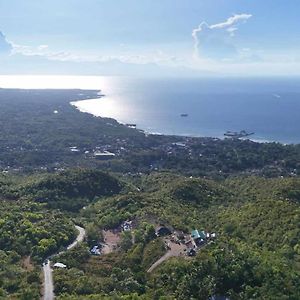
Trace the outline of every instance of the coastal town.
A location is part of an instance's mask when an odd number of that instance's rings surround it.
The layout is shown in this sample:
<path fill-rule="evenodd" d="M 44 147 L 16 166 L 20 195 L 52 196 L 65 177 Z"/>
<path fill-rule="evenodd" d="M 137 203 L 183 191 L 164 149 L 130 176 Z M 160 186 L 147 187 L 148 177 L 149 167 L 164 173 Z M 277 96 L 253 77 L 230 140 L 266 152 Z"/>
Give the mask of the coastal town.
<path fill-rule="evenodd" d="M 78 99 L 79 90 L 54 91 L 40 91 L 29 94 L 21 90 L 3 90 L 0 94 L 14 99 L 12 104 L 19 109 L 15 118 L 10 118 L 9 102 L 2 102 L 1 116 L 4 126 L 0 136 L 0 172 L 7 174 L 15 174 L 35 172 L 57 172 L 74 167 L 100 168 L 108 171 L 126 173 L 130 176 L 135 174 L 169 170 L 192 176 L 203 176 L 224 178 L 233 174 L 293 177 L 299 175 L 299 151 L 297 145 L 286 145 L 274 142 L 264 143 L 259 143 L 246 138 L 237 138 L 191 137 L 150 134 L 142 131 L 129 124 L 123 125 L 112 119 L 95 117 L 90 114 L 79 112 L 74 106 L 70 105 L 70 100 Z M 82 100 L 97 96 L 97 91 L 80 91 Z M 20 134 L 24 128 L 27 123 L 26 133 Z M 35 108 L 38 102 L 40 115 Z M 41 97 L 48 101 L 39 103 Z"/>

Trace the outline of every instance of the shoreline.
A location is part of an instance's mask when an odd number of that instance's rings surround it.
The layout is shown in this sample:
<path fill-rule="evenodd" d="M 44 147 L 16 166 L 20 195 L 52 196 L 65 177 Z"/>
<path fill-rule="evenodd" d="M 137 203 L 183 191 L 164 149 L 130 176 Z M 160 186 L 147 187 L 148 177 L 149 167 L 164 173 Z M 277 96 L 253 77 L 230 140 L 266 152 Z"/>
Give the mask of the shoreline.
<path fill-rule="evenodd" d="M 94 114 L 91 109 L 78 108 L 76 103 L 80 101 L 85 101 L 94 99 L 98 100 L 107 95 L 103 95 L 100 90 L 103 88 L 105 94 L 108 93 L 107 97 L 109 98 L 111 79 L 113 84 L 115 84 L 114 80 L 119 80 L 119 76 L 85 76 L 51 75 L 0 75 L 0 89 L 7 89 L 30 90 L 79 90 L 78 95 L 81 90 L 84 96 L 79 95 L 69 101 L 79 111 L 88 113 L 94 116 L 98 116 L 102 118 L 109 118 L 113 119 L 119 123 L 125 125 L 128 123 L 126 118 L 112 117 L 108 114 L 104 116 L 100 114 Z M 264 130 L 264 127 L 257 129 L 250 126 L 243 126 L 239 129 L 239 122 L 233 126 L 220 124 L 221 131 L 216 128 L 208 125 L 206 128 L 202 128 L 204 132 L 200 135 L 202 129 L 195 126 L 185 129 L 178 124 L 177 128 L 169 126 L 168 127 L 163 124 L 157 128 L 153 128 L 156 122 L 142 122 L 144 124 L 141 126 L 141 121 L 136 121 L 132 120 L 132 122 L 137 124 L 137 128 L 148 134 L 163 135 L 173 135 L 185 137 L 208 137 L 224 139 L 223 134 L 226 130 L 238 131 L 244 128 L 255 131 L 257 133 L 248 140 L 259 143 L 276 143 L 294 145 L 299 145 L 300 141 L 298 136 L 298 132 L 292 130 L 290 135 L 287 129 L 281 132 L 279 128 L 272 133 L 272 129 Z M 283 96 L 278 92 L 272 89 L 269 94 L 274 98 L 274 94 Z M 194 133 L 189 134 L 190 130 Z M 155 120 L 155 116 L 151 119 Z M 221 81 L 217 81 L 216 84 Z M 130 115 L 135 116 L 135 114 Z"/>
<path fill-rule="evenodd" d="M 105 119 L 112 119 L 118 123 L 124 126 L 126 126 L 127 122 L 116 119 L 112 117 L 106 117 L 96 114 L 92 113 L 90 110 L 79 106 L 77 103 L 78 102 L 90 101 L 102 99 L 106 96 L 100 92 L 102 91 L 100 89 L 97 93 L 98 97 L 96 98 L 91 98 L 74 100 L 70 102 L 70 105 L 74 106 L 78 111 L 83 113 L 87 113 L 95 117 Z M 169 136 L 176 136 L 184 138 L 209 138 L 223 140 L 237 140 L 233 139 L 227 138 L 223 136 L 206 136 L 202 135 L 186 134 L 171 134 L 153 131 L 149 131 L 146 129 L 140 128 L 138 127 L 134 129 L 141 132 L 143 132 L 148 135 Z M 243 140 L 247 140 L 251 141 L 255 143 L 265 144 L 270 143 L 278 143 L 284 145 L 290 145 L 294 144 L 295 146 L 295 143 L 286 143 L 279 141 L 272 140 L 268 140 L 264 138 L 258 139 L 260 138 L 238 138 L 238 140 L 242 141 Z"/>
<path fill-rule="evenodd" d="M 104 119 L 111 119 L 124 126 L 129 122 L 122 121 L 113 117 L 107 117 L 99 115 L 92 113 L 89 109 L 85 109 L 77 105 L 78 102 L 98 100 L 104 98 L 106 95 L 102 93 L 101 89 L 72 88 L 47 88 L 49 87 L 41 88 L 32 88 L 4 87 L 0 87 L 0 89 L 7 90 L 36 90 L 34 91 L 41 90 L 57 90 L 57 91 L 61 90 L 63 91 L 70 90 L 82 92 L 77 95 L 76 99 L 73 99 L 68 103 L 79 111 L 83 113 L 87 113 L 95 117 L 98 117 Z M 185 138 L 208 138 L 224 140 L 227 139 L 222 135 L 215 135 L 217 136 L 210 135 L 184 134 L 176 134 L 166 133 L 155 131 L 153 131 L 137 127 L 136 130 L 144 133 L 150 135 L 171 136 L 175 136 Z M 294 143 L 296 142 L 285 142 L 277 140 L 271 140 L 263 137 L 261 138 L 257 138 L 241 138 L 238 140 L 248 140 L 253 142 L 262 144 L 273 143 L 278 143 L 284 145 L 299 145 L 300 142 Z"/>

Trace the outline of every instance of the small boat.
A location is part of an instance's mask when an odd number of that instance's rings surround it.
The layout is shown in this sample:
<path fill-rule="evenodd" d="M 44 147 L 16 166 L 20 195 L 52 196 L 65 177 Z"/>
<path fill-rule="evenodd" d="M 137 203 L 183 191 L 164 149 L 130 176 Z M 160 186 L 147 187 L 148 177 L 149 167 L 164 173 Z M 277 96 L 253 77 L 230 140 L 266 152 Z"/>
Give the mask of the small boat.
<path fill-rule="evenodd" d="M 188 114 L 186 113 L 184 113 L 179 116 L 183 117 L 188 117 Z"/>

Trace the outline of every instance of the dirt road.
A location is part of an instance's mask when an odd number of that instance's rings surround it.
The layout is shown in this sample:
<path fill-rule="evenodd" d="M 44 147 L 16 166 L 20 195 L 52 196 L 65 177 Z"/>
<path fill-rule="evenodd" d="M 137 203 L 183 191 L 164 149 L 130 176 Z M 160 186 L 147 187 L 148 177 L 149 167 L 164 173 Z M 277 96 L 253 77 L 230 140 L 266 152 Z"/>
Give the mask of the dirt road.
<path fill-rule="evenodd" d="M 178 244 L 173 242 L 167 241 L 168 244 L 170 248 L 164 256 L 163 256 L 154 263 L 147 271 L 149 273 L 150 273 L 157 267 L 165 261 L 172 257 L 184 256 L 184 251 L 186 248 L 186 246 L 182 244 Z"/>

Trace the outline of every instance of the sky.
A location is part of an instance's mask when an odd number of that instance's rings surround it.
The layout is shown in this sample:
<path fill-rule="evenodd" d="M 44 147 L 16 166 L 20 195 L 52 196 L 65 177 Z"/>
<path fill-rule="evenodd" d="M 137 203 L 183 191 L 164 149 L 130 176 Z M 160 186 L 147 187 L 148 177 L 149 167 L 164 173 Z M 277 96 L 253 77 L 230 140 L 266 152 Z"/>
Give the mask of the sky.
<path fill-rule="evenodd" d="M 300 76 L 300 0 L 139 0 L 0 0 L 0 74 L 37 74 L 92 75 L 207 76 Z"/>

